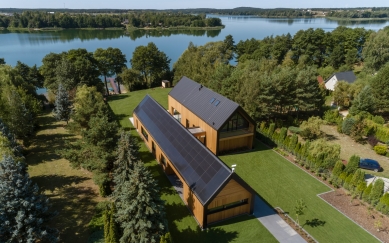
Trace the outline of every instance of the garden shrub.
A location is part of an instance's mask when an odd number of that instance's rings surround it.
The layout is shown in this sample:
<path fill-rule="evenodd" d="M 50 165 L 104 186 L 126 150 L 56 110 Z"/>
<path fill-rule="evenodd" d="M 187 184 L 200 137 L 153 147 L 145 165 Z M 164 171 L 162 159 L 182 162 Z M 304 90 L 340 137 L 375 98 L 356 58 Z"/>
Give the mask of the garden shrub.
<path fill-rule="evenodd" d="M 290 141 L 288 146 L 290 151 L 294 153 L 294 150 L 298 142 L 298 138 L 297 135 L 293 134 L 295 135 L 291 136 Z"/>
<path fill-rule="evenodd" d="M 282 142 L 281 140 L 282 146 L 283 148 L 288 150 L 288 148 L 290 141 L 290 136 L 286 136 L 284 140 Z"/>
<path fill-rule="evenodd" d="M 379 124 L 376 123 L 371 120 L 367 119 L 365 121 L 364 135 L 367 136 L 374 135 L 376 132 L 379 125 Z"/>
<path fill-rule="evenodd" d="M 354 118 L 350 117 L 345 119 L 344 118 L 342 125 L 342 133 L 347 134 L 345 135 L 350 135 L 353 128 L 356 122 L 356 120 Z"/>
<path fill-rule="evenodd" d="M 266 122 L 263 121 L 263 123 L 262 121 L 259 128 L 260 132 L 264 132 L 264 131 L 266 128 Z"/>
<path fill-rule="evenodd" d="M 286 137 L 287 135 L 287 128 L 283 127 L 280 129 L 279 135 L 280 133 L 279 138 L 282 142 Z"/>
<path fill-rule="evenodd" d="M 359 199 L 360 198 L 361 198 L 363 193 L 367 186 L 367 183 L 364 181 L 363 181 L 359 183 L 355 190 L 355 192 Z"/>
<path fill-rule="evenodd" d="M 339 176 L 338 179 L 339 177 L 339 184 L 341 187 L 347 178 L 347 173 L 346 172 L 342 172 Z"/>
<path fill-rule="evenodd" d="M 389 194 L 387 193 L 385 193 L 380 199 L 378 205 L 377 203 L 376 209 L 386 215 L 389 215 Z"/>
<path fill-rule="evenodd" d="M 357 142 L 362 143 L 364 142 L 364 132 L 365 124 L 364 120 L 360 119 L 357 119 L 351 131 L 350 135 L 353 140 Z"/>
<path fill-rule="evenodd" d="M 373 184 L 374 183 L 370 183 L 363 192 L 362 197 L 362 199 L 366 202 L 370 202 L 370 195 L 372 190 Z"/>
<path fill-rule="evenodd" d="M 303 121 L 300 127 L 302 131 L 300 133 L 301 136 L 307 139 L 314 139 L 320 136 L 321 136 L 322 132 L 321 133 L 320 127 L 323 123 L 323 120 L 320 119 L 320 117 L 310 117 L 307 121 Z"/>
<path fill-rule="evenodd" d="M 340 133 L 342 133 L 342 129 L 343 119 L 344 118 L 340 117 L 337 119 L 337 131 Z"/>
<path fill-rule="evenodd" d="M 354 188 L 358 186 L 360 183 L 364 181 L 365 176 L 365 172 L 360 169 L 357 169 L 353 175 L 352 179 L 350 183 Z"/>
<path fill-rule="evenodd" d="M 370 135 L 369 137 L 368 135 L 367 141 L 372 148 L 374 148 L 377 144 L 379 141 L 374 135 Z"/>
<path fill-rule="evenodd" d="M 351 183 L 353 176 L 353 174 L 349 174 L 343 184 L 343 187 L 347 190 L 352 191 L 352 187 Z"/>
<path fill-rule="evenodd" d="M 301 144 L 302 143 L 298 142 L 295 147 L 294 150 L 294 154 L 299 157 L 300 157 L 300 153 L 298 152 L 300 152 Z"/>
<path fill-rule="evenodd" d="M 311 144 L 308 151 L 309 155 L 311 161 L 315 161 L 317 165 L 318 165 L 326 169 L 330 169 L 334 167 L 335 163 L 340 159 L 340 145 L 331 143 L 326 141 L 325 139 L 318 139 L 311 143 Z"/>
<path fill-rule="evenodd" d="M 324 117 L 323 117 L 325 121 L 329 124 L 336 124 L 339 117 L 339 112 L 336 108 L 336 110 L 328 110 L 324 113 Z"/>
<path fill-rule="evenodd" d="M 370 193 L 369 198 L 370 203 L 374 206 L 376 206 L 383 194 L 384 186 L 384 181 L 381 179 L 377 179 L 374 184 Z"/>
<path fill-rule="evenodd" d="M 337 161 L 333 170 L 332 171 L 332 175 L 337 176 L 339 176 L 343 171 L 345 167 L 343 163 L 341 161 Z"/>
<path fill-rule="evenodd" d="M 275 124 L 273 123 L 271 123 L 268 130 L 268 135 L 267 133 L 268 137 L 270 137 L 271 138 L 275 130 Z"/>
<path fill-rule="evenodd" d="M 374 150 L 377 154 L 382 155 L 386 155 L 387 151 L 387 145 L 376 145 L 375 147 L 374 145 Z"/>
<path fill-rule="evenodd" d="M 381 116 L 374 116 L 372 119 L 372 121 L 376 122 L 375 123 L 383 125 L 385 123 L 385 119 Z"/>
<path fill-rule="evenodd" d="M 349 160 L 346 166 L 345 171 L 347 174 L 351 174 L 355 173 L 355 172 L 359 167 L 360 157 L 356 155 L 352 155 Z"/>
<path fill-rule="evenodd" d="M 291 133 L 298 134 L 302 131 L 301 130 L 299 127 L 290 126 L 288 129 Z"/>
<path fill-rule="evenodd" d="M 376 127 L 378 128 L 377 129 L 375 134 L 376 138 L 378 138 L 381 142 L 385 142 L 389 140 L 389 128 L 387 127 L 385 127 L 381 125 L 380 125 Z"/>

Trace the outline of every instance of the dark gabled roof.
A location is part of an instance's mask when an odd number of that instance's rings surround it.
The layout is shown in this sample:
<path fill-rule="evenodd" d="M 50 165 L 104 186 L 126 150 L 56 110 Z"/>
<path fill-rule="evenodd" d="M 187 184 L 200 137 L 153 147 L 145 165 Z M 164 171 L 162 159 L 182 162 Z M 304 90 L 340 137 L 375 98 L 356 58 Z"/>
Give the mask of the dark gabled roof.
<path fill-rule="evenodd" d="M 216 130 L 219 130 L 232 114 L 236 111 L 239 106 L 237 103 L 213 91 L 190 79 L 184 76 L 175 86 L 170 92 L 169 95 L 183 105 L 201 119 Z"/>
<path fill-rule="evenodd" d="M 348 83 L 352 83 L 357 79 L 353 71 L 348 71 L 344 72 L 340 72 L 333 74 L 330 78 L 326 80 L 326 82 L 330 80 L 333 76 L 336 76 L 337 80 L 340 81 L 344 81 Z"/>
<path fill-rule="evenodd" d="M 203 205 L 207 203 L 224 183 L 231 175 L 231 170 L 196 138 L 162 107 L 154 99 L 147 95 L 135 109 L 134 112 L 145 128 L 150 134 L 158 145 L 162 150 Z"/>

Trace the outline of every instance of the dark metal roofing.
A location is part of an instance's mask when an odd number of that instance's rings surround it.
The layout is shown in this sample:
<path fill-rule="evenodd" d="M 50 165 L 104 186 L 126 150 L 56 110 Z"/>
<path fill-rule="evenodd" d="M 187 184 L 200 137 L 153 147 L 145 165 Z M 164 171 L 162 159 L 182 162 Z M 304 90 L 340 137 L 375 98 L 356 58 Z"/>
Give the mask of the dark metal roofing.
<path fill-rule="evenodd" d="M 169 95 L 183 105 L 201 119 L 216 130 L 219 130 L 232 114 L 236 111 L 239 106 L 237 103 L 213 91 L 190 79 L 184 76 L 175 86 L 170 92 Z"/>
<path fill-rule="evenodd" d="M 209 150 L 160 105 L 148 95 L 147 95 L 135 109 L 134 112 L 143 125 L 168 158 L 203 205 L 207 203 L 224 183 L 232 174 L 230 169 Z"/>
<path fill-rule="evenodd" d="M 353 71 L 345 71 L 347 72 L 342 72 L 336 73 L 329 78 L 326 82 L 332 78 L 334 76 L 336 76 L 337 80 L 340 81 L 346 81 L 348 83 L 352 83 L 357 79 Z"/>

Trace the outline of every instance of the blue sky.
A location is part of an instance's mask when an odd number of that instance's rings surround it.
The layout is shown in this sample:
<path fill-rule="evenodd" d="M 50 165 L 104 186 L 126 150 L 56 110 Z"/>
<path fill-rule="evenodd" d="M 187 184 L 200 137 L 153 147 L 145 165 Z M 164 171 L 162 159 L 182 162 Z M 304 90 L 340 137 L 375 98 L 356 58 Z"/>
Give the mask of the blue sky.
<path fill-rule="evenodd" d="M 389 1 L 387 0 L 332 0 L 292 0 L 288 1 L 284 0 L 273 0 L 269 1 L 253 0 L 136 0 L 138 1 L 130 0 L 78 0 L 10 0 L 12 1 L 1 0 L 0 4 L 0 8 L 63 8 L 63 7 L 75 9 L 79 8 L 96 9 L 100 8 L 135 9 L 166 9 L 189 8 L 232 8 L 244 6 L 249 7 L 272 8 L 282 7 L 291 8 L 304 8 L 327 7 L 335 8 L 338 7 L 389 7 Z"/>

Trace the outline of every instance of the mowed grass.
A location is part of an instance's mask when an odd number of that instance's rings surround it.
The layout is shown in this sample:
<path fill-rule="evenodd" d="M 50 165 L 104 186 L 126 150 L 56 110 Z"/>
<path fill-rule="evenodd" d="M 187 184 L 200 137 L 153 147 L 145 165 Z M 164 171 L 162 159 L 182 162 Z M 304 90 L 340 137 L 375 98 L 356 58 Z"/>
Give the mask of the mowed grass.
<path fill-rule="evenodd" d="M 92 174 L 88 171 L 71 168 L 69 161 L 63 159 L 58 155 L 57 150 L 63 148 L 65 140 L 74 140 L 76 138 L 68 134 L 64 127 L 66 122 L 56 122 L 49 111 L 45 111 L 39 118 L 40 128 L 32 140 L 32 144 L 28 149 L 28 154 L 26 158 L 29 174 L 33 181 L 37 183 L 41 191 L 48 196 L 52 205 L 52 209 L 59 213 L 53 220 L 50 225 L 56 228 L 60 231 L 60 242 L 84 243 L 88 240 L 90 233 L 88 228 L 88 224 L 94 214 L 95 206 L 99 201 L 103 200 L 98 193 L 98 188 L 94 183 L 92 179 Z"/>
<path fill-rule="evenodd" d="M 186 243 L 208 242 L 212 243 L 219 242 L 278 242 L 263 225 L 256 219 L 252 216 L 242 216 L 222 222 L 202 231 L 179 196 L 176 192 L 160 167 L 142 141 L 129 120 L 135 108 L 147 93 L 151 96 L 164 107 L 167 108 L 167 96 L 170 89 L 155 88 L 153 89 L 143 90 L 109 97 L 109 105 L 118 118 L 121 125 L 125 130 L 131 130 L 132 134 L 139 138 L 141 147 L 140 152 L 141 158 L 157 180 L 161 190 L 161 197 L 165 202 L 169 230 L 171 233 L 174 242 L 188 242 Z"/>
<path fill-rule="evenodd" d="M 377 240 L 357 225 L 337 211 L 316 195 L 325 192 L 330 191 L 330 188 L 320 182 L 261 143 L 256 140 L 254 151 L 241 154 L 221 156 L 221 159 L 230 166 L 236 164 L 236 173 L 242 177 L 255 191 L 273 207 L 280 207 L 292 217 L 296 219 L 294 208 L 298 199 L 303 199 L 308 207 L 304 211 L 304 215 L 300 217 L 300 223 L 314 238 L 320 242 L 378 242 Z M 306 221 L 317 222 L 312 224 Z"/>

